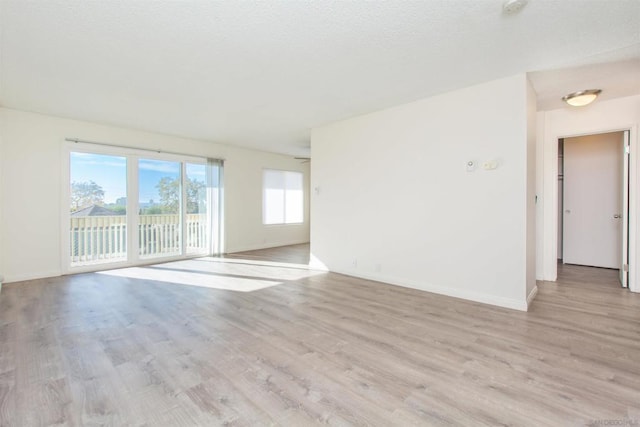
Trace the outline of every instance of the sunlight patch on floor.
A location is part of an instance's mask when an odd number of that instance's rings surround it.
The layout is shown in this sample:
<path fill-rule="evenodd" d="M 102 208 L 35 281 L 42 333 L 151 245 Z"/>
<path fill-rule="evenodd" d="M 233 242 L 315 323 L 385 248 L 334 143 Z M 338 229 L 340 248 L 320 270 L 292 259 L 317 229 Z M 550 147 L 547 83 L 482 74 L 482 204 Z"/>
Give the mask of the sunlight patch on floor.
<path fill-rule="evenodd" d="M 177 261 L 147 266 L 126 268 L 98 272 L 102 274 L 133 279 L 150 280 L 185 285 L 243 292 L 250 292 L 282 284 L 286 281 L 294 281 L 325 273 L 322 271 L 314 270 L 305 265 L 251 260 L 208 257 Z"/>

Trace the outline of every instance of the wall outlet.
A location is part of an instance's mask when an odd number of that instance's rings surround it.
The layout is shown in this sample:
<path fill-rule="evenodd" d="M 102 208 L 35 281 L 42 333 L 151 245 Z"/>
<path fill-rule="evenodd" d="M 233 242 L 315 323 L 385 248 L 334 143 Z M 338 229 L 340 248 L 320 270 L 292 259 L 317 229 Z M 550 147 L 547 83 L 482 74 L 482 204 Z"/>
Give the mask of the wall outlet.
<path fill-rule="evenodd" d="M 357 268 L 358 263 L 357 259 L 353 259 L 352 263 L 352 267 L 355 268 Z"/>
<path fill-rule="evenodd" d="M 375 263 L 374 267 L 376 272 L 381 272 L 382 268 L 382 267 L 381 263 Z"/>
<path fill-rule="evenodd" d="M 498 161 L 496 160 L 488 160 L 490 161 L 485 161 L 482 165 L 483 169 L 486 170 L 494 170 L 498 168 Z"/>

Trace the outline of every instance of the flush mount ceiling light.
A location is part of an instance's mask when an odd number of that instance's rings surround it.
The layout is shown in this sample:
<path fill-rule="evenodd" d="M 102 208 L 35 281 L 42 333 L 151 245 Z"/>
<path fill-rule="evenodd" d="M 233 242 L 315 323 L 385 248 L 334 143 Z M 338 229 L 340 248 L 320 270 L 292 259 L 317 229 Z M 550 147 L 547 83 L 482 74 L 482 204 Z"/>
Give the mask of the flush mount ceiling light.
<path fill-rule="evenodd" d="M 509 15 L 514 14 L 520 11 L 527 4 L 528 0 L 507 0 L 503 5 L 503 11 L 504 13 Z"/>
<path fill-rule="evenodd" d="M 562 99 L 564 101 L 569 105 L 578 107 L 587 105 L 594 101 L 597 97 L 602 91 L 599 89 L 590 89 L 576 92 L 563 96 Z"/>

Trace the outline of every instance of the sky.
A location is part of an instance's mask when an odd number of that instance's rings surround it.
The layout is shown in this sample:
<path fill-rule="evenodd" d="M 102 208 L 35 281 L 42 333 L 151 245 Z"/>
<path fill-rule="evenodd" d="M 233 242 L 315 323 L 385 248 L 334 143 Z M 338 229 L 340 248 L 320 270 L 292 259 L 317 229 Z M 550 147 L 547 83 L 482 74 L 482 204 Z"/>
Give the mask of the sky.
<path fill-rule="evenodd" d="M 72 152 L 70 159 L 70 182 L 85 182 L 92 181 L 101 186 L 105 193 L 104 200 L 106 204 L 115 203 L 118 198 L 126 197 L 127 176 L 126 157 L 76 152 Z M 139 203 L 148 203 L 151 199 L 159 203 L 160 197 L 155 186 L 165 176 L 177 179 L 180 175 L 180 163 L 148 159 L 139 159 Z M 206 165 L 187 163 L 187 177 L 201 181 L 206 183 Z"/>

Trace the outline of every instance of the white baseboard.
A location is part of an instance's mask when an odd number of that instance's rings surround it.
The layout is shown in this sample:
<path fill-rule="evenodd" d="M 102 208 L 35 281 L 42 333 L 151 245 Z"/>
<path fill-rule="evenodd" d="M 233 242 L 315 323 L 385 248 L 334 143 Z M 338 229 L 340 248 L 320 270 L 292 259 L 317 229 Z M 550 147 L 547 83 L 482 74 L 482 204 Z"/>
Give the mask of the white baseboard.
<path fill-rule="evenodd" d="M 535 285 L 527 297 L 526 304 L 527 302 L 527 311 L 528 309 L 528 308 L 531 304 L 535 298 L 538 292 L 538 288 L 537 285 Z"/>
<path fill-rule="evenodd" d="M 229 254 L 233 253 L 242 252 L 280 247 L 287 246 L 303 244 L 308 244 L 309 242 L 308 240 L 304 240 L 300 241 L 296 240 L 296 241 L 269 243 L 260 244 L 248 245 L 237 247 L 232 247 L 224 252 Z"/>
<path fill-rule="evenodd" d="M 371 280 L 402 287 L 420 290 L 433 293 L 497 306 L 522 311 L 527 311 L 527 301 L 501 297 L 437 285 L 400 279 L 381 275 L 362 274 L 351 271 L 341 271 L 332 269 L 329 271 L 349 276 Z"/>
<path fill-rule="evenodd" d="M 41 272 L 30 274 L 22 274 L 5 276 L 4 284 L 53 277 L 58 277 L 62 275 L 62 271 L 51 271 L 47 272 Z M 247 251 L 263 249 L 309 243 L 309 240 L 296 240 L 286 242 L 268 243 L 256 245 L 250 245 L 226 251 L 226 253 L 244 252 Z M 100 271 L 105 269 L 129 267 L 138 265 L 128 265 L 108 266 L 106 263 L 94 266 L 80 267 L 64 274 L 84 273 L 85 272 Z M 146 264 L 166 262 L 169 261 L 177 261 L 187 258 L 182 257 L 168 260 L 164 259 L 154 260 Z"/>
<path fill-rule="evenodd" d="M 48 272 L 42 272 L 30 274 L 14 275 L 5 276 L 3 283 L 7 284 L 10 283 L 26 281 L 54 277 L 58 277 L 62 275 L 60 271 L 50 271 Z"/>

